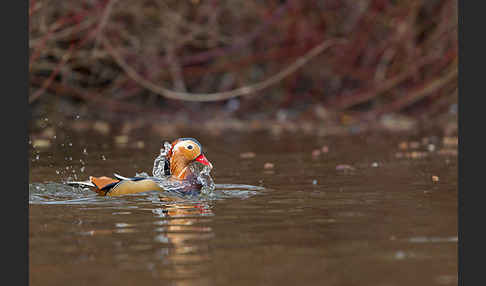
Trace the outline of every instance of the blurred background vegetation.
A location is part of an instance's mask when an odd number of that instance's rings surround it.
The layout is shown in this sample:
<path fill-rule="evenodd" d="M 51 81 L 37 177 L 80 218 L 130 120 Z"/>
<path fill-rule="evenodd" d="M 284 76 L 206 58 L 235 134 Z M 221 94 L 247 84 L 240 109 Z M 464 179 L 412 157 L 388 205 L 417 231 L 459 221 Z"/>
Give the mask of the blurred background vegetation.
<path fill-rule="evenodd" d="M 30 0 L 29 15 L 30 80 L 31 132 L 43 134 L 48 123 L 76 130 L 94 129 L 107 132 L 114 129 L 125 132 L 138 127 L 149 127 L 162 133 L 175 126 L 203 126 L 213 130 L 302 130 L 313 133 L 330 133 L 334 130 L 359 130 L 376 127 L 397 130 L 411 130 L 434 126 L 453 134 L 456 129 L 458 53 L 456 0 L 329 0 L 316 1 L 234 0 L 146 0 L 142 1 L 108 0 L 68 1 L 58 0 Z"/>

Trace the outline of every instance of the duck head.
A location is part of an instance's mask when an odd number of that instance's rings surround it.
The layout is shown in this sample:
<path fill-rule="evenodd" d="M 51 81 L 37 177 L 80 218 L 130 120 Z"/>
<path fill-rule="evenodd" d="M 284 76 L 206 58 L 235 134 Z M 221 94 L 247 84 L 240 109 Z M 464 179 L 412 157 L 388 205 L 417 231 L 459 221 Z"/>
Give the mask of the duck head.
<path fill-rule="evenodd" d="M 202 152 L 202 146 L 196 139 L 192 138 L 180 138 L 172 142 L 171 148 L 168 153 L 168 156 L 170 164 L 170 172 L 174 178 L 181 180 L 187 179 L 191 172 L 188 166 L 194 162 L 198 162 L 206 166 L 212 168 L 212 164 L 208 160 Z"/>

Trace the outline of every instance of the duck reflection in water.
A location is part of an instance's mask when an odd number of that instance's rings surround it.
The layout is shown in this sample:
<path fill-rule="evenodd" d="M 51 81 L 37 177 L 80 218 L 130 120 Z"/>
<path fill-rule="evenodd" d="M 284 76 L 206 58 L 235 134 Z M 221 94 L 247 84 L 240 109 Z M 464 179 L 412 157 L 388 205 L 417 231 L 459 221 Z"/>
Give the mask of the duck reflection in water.
<path fill-rule="evenodd" d="M 212 212 L 211 207 L 207 202 L 190 202 L 184 201 L 177 197 L 164 197 L 160 199 L 163 202 L 160 208 L 153 209 L 154 216 L 160 219 L 153 222 L 156 226 L 154 230 L 157 234 L 154 238 L 155 241 L 161 243 L 162 247 L 155 253 L 156 259 L 161 260 L 171 266 L 166 269 L 159 269 L 165 275 L 181 277 L 197 276 L 200 272 L 204 272 L 209 260 L 209 246 L 208 242 L 213 236 L 213 232 L 211 227 L 204 225 L 211 221 Z"/>

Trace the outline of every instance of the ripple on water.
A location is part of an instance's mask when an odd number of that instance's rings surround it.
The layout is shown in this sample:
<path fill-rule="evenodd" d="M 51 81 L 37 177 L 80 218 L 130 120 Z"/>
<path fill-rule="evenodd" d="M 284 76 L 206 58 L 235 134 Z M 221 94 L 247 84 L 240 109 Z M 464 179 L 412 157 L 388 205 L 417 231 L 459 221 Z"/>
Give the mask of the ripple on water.
<path fill-rule="evenodd" d="M 90 201 L 97 197 L 97 195 L 91 191 L 87 189 L 79 188 L 68 186 L 64 184 L 52 182 L 46 183 L 33 183 L 29 184 L 29 204 L 47 204 L 55 202 L 68 201 L 75 203 L 82 201 Z"/>
<path fill-rule="evenodd" d="M 76 187 L 54 182 L 46 183 L 33 183 L 29 184 L 29 204 L 102 204 L 107 205 L 114 204 L 118 205 L 128 201 L 132 202 L 137 201 L 159 203 L 168 193 L 162 193 L 155 191 L 151 191 L 142 193 L 126 195 L 117 197 L 110 197 L 100 196 L 87 188 Z M 217 200 L 233 198 L 246 199 L 257 194 L 266 189 L 260 186 L 241 184 L 216 184 L 213 192 L 208 195 L 186 197 L 182 196 L 178 193 L 169 193 L 172 196 L 176 196 L 185 202 L 192 201 L 196 201 Z"/>

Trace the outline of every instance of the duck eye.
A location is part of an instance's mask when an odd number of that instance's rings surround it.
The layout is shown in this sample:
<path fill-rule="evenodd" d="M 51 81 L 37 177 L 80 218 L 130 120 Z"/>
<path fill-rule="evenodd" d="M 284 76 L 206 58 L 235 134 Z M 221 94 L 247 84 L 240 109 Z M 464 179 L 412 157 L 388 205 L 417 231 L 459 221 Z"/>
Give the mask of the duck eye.
<path fill-rule="evenodd" d="M 190 150 L 194 148 L 193 147 L 192 145 L 188 145 L 187 148 L 188 149 Z"/>

